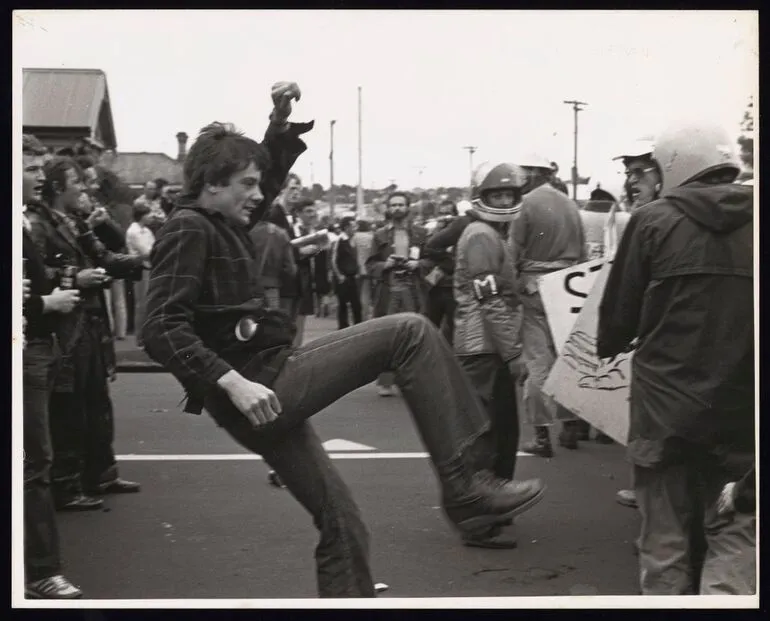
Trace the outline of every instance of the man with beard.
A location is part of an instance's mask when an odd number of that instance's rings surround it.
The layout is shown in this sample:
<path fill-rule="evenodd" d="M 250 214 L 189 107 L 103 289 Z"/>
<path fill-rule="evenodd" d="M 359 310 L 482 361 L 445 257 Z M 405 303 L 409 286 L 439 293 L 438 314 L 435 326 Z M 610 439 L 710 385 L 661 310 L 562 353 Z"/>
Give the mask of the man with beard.
<path fill-rule="evenodd" d="M 370 255 L 366 263 L 367 270 L 373 281 L 373 296 L 374 316 L 379 317 L 406 312 L 419 313 L 424 309 L 425 293 L 420 271 L 429 263 L 421 257 L 421 251 L 427 237 L 426 229 L 411 224 L 409 216 L 410 201 L 407 193 L 397 191 L 390 194 L 387 200 L 387 215 L 390 221 L 374 233 Z M 394 395 L 394 379 L 392 373 L 385 373 L 378 380 L 379 392 L 380 396 L 386 397 Z"/>
<path fill-rule="evenodd" d="M 254 251 L 248 231 L 279 190 L 290 167 L 306 148 L 299 136 L 313 126 L 288 123 L 292 100 L 301 96 L 296 83 L 279 83 L 272 88 L 274 108 L 264 140 L 261 145 L 226 126 L 216 123 L 204 128 L 188 153 L 184 168 L 186 191 L 153 248 L 147 319 L 143 331 L 147 352 L 176 376 L 189 393 L 187 411 L 199 413 L 204 408 L 240 445 L 261 456 L 275 470 L 293 496 L 310 512 L 321 537 L 316 552 L 318 590 L 321 597 L 375 597 L 369 561 L 368 533 L 348 489 L 307 419 L 386 370 L 394 370 L 442 485 L 443 506 L 448 517 L 462 532 L 493 528 L 541 500 L 544 486 L 538 481 L 507 483 L 478 468 L 477 457 L 489 454 L 484 433 L 488 427 L 486 416 L 444 339 L 425 318 L 411 313 L 381 318 L 330 334 L 294 349 L 292 327 L 284 313 L 265 310 L 264 294 L 253 259 Z"/>
<path fill-rule="evenodd" d="M 455 322 L 454 349 L 479 398 L 484 405 L 491 421 L 489 467 L 498 478 L 513 481 L 519 439 L 519 426 L 516 382 L 526 376 L 526 367 L 523 360 L 521 338 L 522 310 L 517 289 L 517 276 L 508 237 L 508 229 L 519 209 L 526 176 L 520 168 L 506 163 L 494 165 L 485 162 L 474 172 L 472 208 L 467 212 L 470 222 L 457 243 L 454 276 L 454 293 L 457 303 Z M 515 538 L 502 538 L 499 529 L 479 535 L 464 537 L 466 545 L 493 548 L 512 548 L 516 546 Z"/>
<path fill-rule="evenodd" d="M 453 343 L 455 303 L 453 288 L 454 258 L 453 247 L 433 249 L 430 244 L 432 239 L 452 224 L 458 216 L 457 206 L 452 200 L 444 200 L 439 204 L 437 226 L 432 235 L 427 239 L 423 255 L 429 262 L 426 267 L 427 273 L 425 279 L 428 284 L 428 289 L 425 308 L 425 314 L 442 332 L 450 344 Z"/>
<path fill-rule="evenodd" d="M 534 441 L 523 446 L 521 450 L 543 457 L 553 457 L 549 428 L 557 421 L 562 421 L 563 429 L 559 436 L 559 444 L 568 449 L 578 449 L 579 422 L 574 415 L 543 393 L 542 388 L 556 359 L 556 352 L 538 286 L 538 278 L 545 274 L 566 268 L 586 260 L 586 251 L 583 227 L 577 205 L 567 196 L 549 184 L 553 173 L 550 162 L 542 156 L 532 155 L 517 162 L 529 176 L 520 212 L 512 228 L 512 235 L 517 266 L 520 276 L 520 294 L 523 307 L 522 340 L 528 373 L 524 386 L 523 402 L 527 422 L 534 427 L 535 435 Z"/>
<path fill-rule="evenodd" d="M 716 594 L 753 594 L 756 590 L 756 513 L 720 514 L 718 501 L 726 484 L 742 479 L 755 464 L 754 305 L 753 258 L 753 189 L 734 182 L 741 169 L 730 132 L 712 123 L 687 121 L 668 128 L 656 137 L 652 158 L 659 181 L 660 198 L 634 211 L 614 259 L 599 310 L 597 354 L 606 359 L 634 348 L 630 398 L 630 424 L 627 453 L 634 466 L 636 496 L 642 518 L 639 548 L 641 590 L 646 595 Z"/>
<path fill-rule="evenodd" d="M 70 313 L 79 299 L 78 291 L 53 288 L 44 263 L 30 235 L 30 223 L 25 213 L 23 235 L 23 257 L 25 263 L 23 316 L 25 320 L 23 362 L 24 490 L 24 571 L 26 597 L 38 599 L 74 599 L 82 597 L 82 592 L 61 574 L 62 567 L 54 503 L 51 491 L 50 467 L 53 458 L 49 425 L 49 402 L 54 372 L 59 360 L 59 351 L 54 333 L 60 314 Z M 22 198 L 25 206 L 40 202 L 44 180 L 43 161 L 44 147 L 33 135 L 23 135 L 23 147 Z"/>
<path fill-rule="evenodd" d="M 108 380 L 114 378 L 115 364 L 114 346 L 107 318 L 103 288 L 109 285 L 110 277 L 133 277 L 141 267 L 141 260 L 106 250 L 90 228 L 100 217 L 97 212 L 89 213 L 91 206 L 85 195 L 82 171 L 72 159 L 59 156 L 45 166 L 46 179 L 41 193 L 46 204 L 34 205 L 29 216 L 32 237 L 46 264 L 55 270 L 53 274 L 61 279 L 64 270 L 74 269 L 76 273 L 70 286 L 80 291 L 82 303 L 57 325 L 57 335 L 62 352 L 62 364 L 57 376 L 50 405 L 51 431 L 54 451 L 53 488 L 57 509 L 64 511 L 98 510 L 104 502 L 95 496 L 105 493 L 139 492 L 139 484 L 120 478 L 113 450 L 114 422 Z"/>

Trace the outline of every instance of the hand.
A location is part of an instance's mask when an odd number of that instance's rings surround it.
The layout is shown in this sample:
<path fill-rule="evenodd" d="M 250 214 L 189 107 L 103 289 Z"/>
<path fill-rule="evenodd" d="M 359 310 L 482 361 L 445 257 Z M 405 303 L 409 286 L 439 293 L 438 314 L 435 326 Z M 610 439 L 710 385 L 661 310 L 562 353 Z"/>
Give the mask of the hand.
<path fill-rule="evenodd" d="M 314 244 L 309 244 L 311 245 L 304 246 L 299 249 L 300 256 L 306 257 L 311 256 L 316 254 L 321 250 L 318 246 Z"/>
<path fill-rule="evenodd" d="M 274 392 L 261 384 L 249 381 L 232 369 L 221 377 L 218 383 L 225 391 L 234 405 L 251 423 L 253 427 L 258 427 L 276 419 L 282 410 L 281 406 Z"/>
<path fill-rule="evenodd" d="M 406 262 L 406 268 L 410 271 L 416 271 L 419 267 L 419 261 L 415 260 L 410 260 Z"/>
<path fill-rule="evenodd" d="M 80 300 L 79 292 L 76 290 L 62 290 L 57 287 L 51 294 L 42 297 L 45 311 L 52 312 L 68 313 L 72 311 L 75 306 Z"/>
<path fill-rule="evenodd" d="M 26 300 L 30 297 L 31 291 L 31 281 L 28 279 L 23 279 L 23 299 Z"/>
<path fill-rule="evenodd" d="M 91 213 L 87 219 L 87 223 L 92 227 L 96 226 L 108 220 L 109 216 L 106 210 L 102 207 L 96 207 Z"/>
<path fill-rule="evenodd" d="M 106 274 L 102 268 L 87 268 L 77 273 L 76 280 L 76 285 L 80 288 L 86 288 L 99 287 L 103 285 L 109 277 Z"/>
<path fill-rule="evenodd" d="M 282 82 L 275 83 L 271 90 L 271 95 L 276 116 L 276 120 L 284 121 L 288 118 L 292 111 L 291 102 L 292 99 L 299 101 L 301 97 L 301 92 L 299 86 L 294 82 Z"/>
<path fill-rule="evenodd" d="M 528 374 L 528 370 L 523 358 L 521 355 L 507 362 L 510 375 L 517 381 L 522 383 L 526 378 Z"/>
<path fill-rule="evenodd" d="M 735 511 L 734 504 L 735 488 L 736 482 L 731 482 L 726 484 L 719 496 L 716 507 L 718 515 L 723 516 L 733 513 Z"/>

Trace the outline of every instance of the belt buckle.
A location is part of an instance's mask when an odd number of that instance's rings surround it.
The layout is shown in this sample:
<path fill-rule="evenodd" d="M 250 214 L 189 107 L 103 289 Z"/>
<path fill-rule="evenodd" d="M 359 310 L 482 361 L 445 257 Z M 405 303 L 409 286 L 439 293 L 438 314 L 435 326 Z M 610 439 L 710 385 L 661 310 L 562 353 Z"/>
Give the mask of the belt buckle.
<path fill-rule="evenodd" d="M 259 324 L 253 315 L 246 315 L 236 322 L 234 331 L 236 339 L 241 342 L 248 342 L 255 336 L 258 330 Z"/>

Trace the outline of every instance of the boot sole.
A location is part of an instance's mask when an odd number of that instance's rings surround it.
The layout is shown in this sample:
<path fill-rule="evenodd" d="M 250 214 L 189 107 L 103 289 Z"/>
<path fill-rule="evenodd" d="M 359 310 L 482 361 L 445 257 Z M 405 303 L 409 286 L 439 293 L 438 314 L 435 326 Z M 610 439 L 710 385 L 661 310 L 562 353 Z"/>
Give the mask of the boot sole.
<path fill-rule="evenodd" d="M 467 519 L 457 523 L 457 527 L 462 531 L 476 532 L 477 530 L 496 525 L 500 525 L 512 518 L 528 510 L 537 504 L 543 499 L 546 488 L 544 485 L 539 492 L 523 503 L 508 512 L 504 513 L 491 515 L 489 514 Z"/>

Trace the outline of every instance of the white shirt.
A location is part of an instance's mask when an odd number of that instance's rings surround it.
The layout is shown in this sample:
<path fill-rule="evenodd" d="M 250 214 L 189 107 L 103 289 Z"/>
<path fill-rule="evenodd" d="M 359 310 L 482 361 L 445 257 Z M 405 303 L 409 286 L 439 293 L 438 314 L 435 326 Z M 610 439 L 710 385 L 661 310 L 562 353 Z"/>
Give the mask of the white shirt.
<path fill-rule="evenodd" d="M 134 221 L 129 227 L 126 233 L 126 244 L 129 254 L 137 256 L 149 256 L 151 250 L 155 241 L 154 235 L 149 228 Z M 145 265 L 149 266 L 148 261 Z"/>

